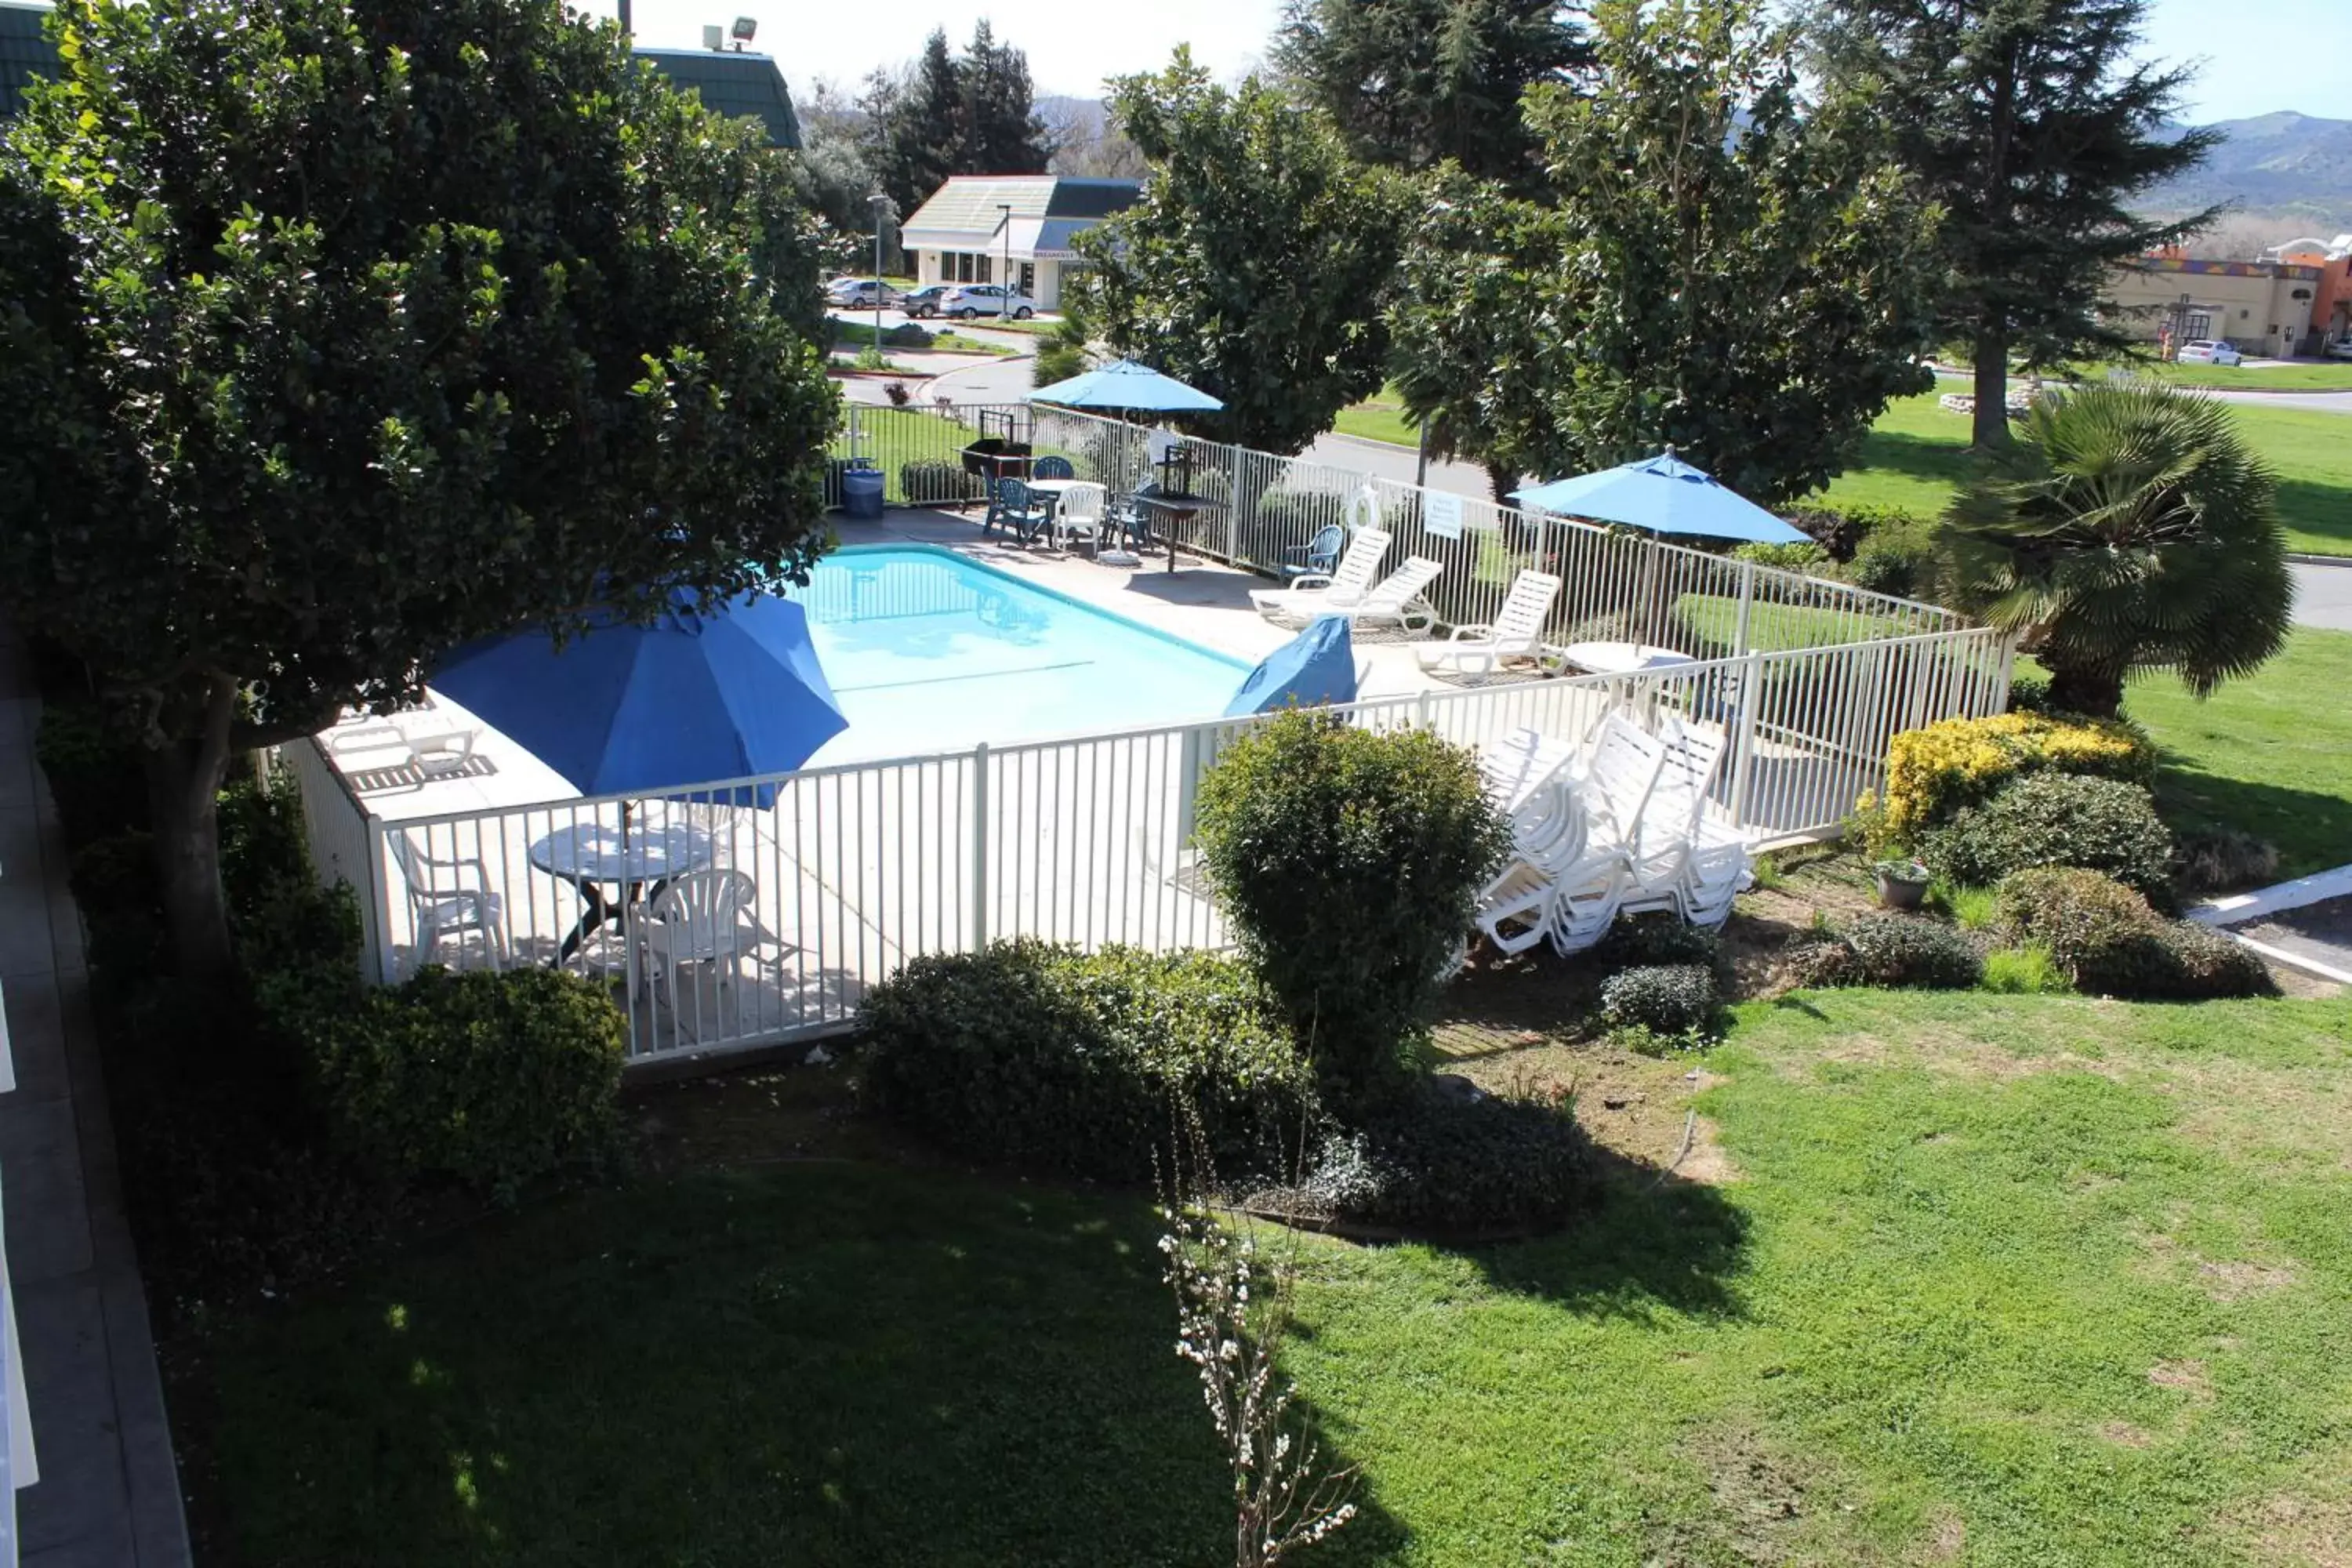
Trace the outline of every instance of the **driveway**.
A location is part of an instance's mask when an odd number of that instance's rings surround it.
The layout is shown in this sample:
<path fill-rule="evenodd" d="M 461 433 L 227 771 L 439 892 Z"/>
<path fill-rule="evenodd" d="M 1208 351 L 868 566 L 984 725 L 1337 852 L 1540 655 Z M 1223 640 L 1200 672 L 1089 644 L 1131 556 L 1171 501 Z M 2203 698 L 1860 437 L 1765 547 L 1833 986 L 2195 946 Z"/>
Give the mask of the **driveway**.
<path fill-rule="evenodd" d="M 2298 625 L 2336 630 L 2352 631 L 2352 561 L 2341 565 L 2297 563 L 2292 566 L 2296 590 L 2294 618 Z"/>

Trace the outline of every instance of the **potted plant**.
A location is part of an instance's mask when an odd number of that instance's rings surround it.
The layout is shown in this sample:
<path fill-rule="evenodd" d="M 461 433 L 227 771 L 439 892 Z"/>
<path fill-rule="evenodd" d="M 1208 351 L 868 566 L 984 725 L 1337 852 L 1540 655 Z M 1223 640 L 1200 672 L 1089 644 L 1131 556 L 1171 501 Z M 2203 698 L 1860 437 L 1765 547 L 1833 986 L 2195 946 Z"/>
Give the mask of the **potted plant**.
<path fill-rule="evenodd" d="M 1929 869 L 1915 859 L 1895 858 L 1877 861 L 1874 865 L 1878 901 L 1881 907 L 1892 910 L 1911 910 L 1920 907 L 1931 880 Z"/>

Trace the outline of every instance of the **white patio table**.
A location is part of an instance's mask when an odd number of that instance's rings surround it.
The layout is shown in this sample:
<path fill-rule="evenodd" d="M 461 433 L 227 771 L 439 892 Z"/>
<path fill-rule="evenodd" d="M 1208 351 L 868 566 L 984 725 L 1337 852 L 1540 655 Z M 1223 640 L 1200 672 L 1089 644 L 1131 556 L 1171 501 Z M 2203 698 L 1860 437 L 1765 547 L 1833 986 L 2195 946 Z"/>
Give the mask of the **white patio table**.
<path fill-rule="evenodd" d="M 588 907 L 561 947 L 558 964 L 569 960 L 589 936 L 608 922 L 617 923 L 627 908 L 638 901 L 649 883 L 656 897 L 672 879 L 716 861 L 716 845 L 710 832 L 681 822 L 639 821 L 620 825 L 583 822 L 560 827 L 529 846 L 528 859 L 538 869 L 574 884 Z M 608 898 L 604 889 L 608 884 L 622 889 L 619 898 Z"/>

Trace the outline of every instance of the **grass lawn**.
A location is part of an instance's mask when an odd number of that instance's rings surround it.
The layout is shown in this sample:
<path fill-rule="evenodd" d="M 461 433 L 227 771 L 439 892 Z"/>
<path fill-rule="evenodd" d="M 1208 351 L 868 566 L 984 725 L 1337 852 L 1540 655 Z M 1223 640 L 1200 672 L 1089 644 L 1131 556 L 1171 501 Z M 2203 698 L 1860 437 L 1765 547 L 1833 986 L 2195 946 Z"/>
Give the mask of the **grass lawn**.
<path fill-rule="evenodd" d="M 2258 368 L 2218 366 L 2208 364 L 2153 363 L 2131 366 L 2135 374 L 2155 377 L 2179 386 L 2229 390 L 2352 391 L 2352 362 L 2336 361 Z"/>
<path fill-rule="evenodd" d="M 2171 676 L 2152 674 L 2135 679 L 2126 694 L 2126 711 L 2148 729 L 2168 753 L 2158 784 L 2159 805 L 2176 827 L 2233 826 L 2270 840 L 2282 851 L 2281 876 L 2293 877 L 2352 862 L 2352 633 L 2298 627 L 2284 653 L 2250 679 L 2225 683 L 2210 699 L 2200 703 Z"/>
<path fill-rule="evenodd" d="M 1420 426 L 1405 414 L 1393 386 L 1384 386 L 1380 395 L 1340 411 L 1333 427 L 1339 434 L 1418 448 Z"/>
<path fill-rule="evenodd" d="M 1692 1085 L 1684 1061 L 1656 1063 L 1652 1095 L 1676 1128 L 1693 1094 L 1709 1183 L 1630 1179 L 1588 1226 L 1552 1240 L 1462 1249 L 1305 1243 L 1304 1325 L 1289 1363 L 1339 1453 L 1363 1465 L 1364 1517 L 1305 1563 L 1714 1568 L 1753 1563 L 2131 1565 L 2326 1563 L 2352 1526 L 2352 1364 L 2341 1353 L 2352 1197 L 2352 1002 L 2134 1006 L 2074 998 L 1843 992 L 1753 1004 Z M 567 1200 L 411 1253 L 336 1292 L 245 1315 L 173 1350 L 175 1415 L 209 1431 L 194 1489 L 212 1561 L 253 1564 L 1200 1564 L 1220 1557 L 1222 1476 L 1156 1275 L 1152 1225 L 1141 1202 L 862 1162 L 778 1163 L 771 1147 L 742 1170 L 658 1178 Z"/>
<path fill-rule="evenodd" d="M 2231 409 L 2251 443 L 2279 475 L 2279 508 L 2294 551 L 2352 555 L 2352 415 L 2239 405 Z M 1866 437 L 1861 465 L 1838 478 L 1821 493 L 1832 502 L 1898 507 L 1928 514 L 1940 510 L 1970 470 L 1969 417 L 1942 411 L 1936 393 L 1897 401 Z"/>

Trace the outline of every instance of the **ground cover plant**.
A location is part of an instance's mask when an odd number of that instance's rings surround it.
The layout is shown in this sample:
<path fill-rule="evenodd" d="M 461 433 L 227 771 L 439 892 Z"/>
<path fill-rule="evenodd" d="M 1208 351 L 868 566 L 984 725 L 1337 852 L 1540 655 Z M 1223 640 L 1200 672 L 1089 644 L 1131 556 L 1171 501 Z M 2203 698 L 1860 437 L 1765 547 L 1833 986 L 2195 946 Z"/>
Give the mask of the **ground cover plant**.
<path fill-rule="evenodd" d="M 2352 1283 L 2339 1218 L 2352 1194 L 2352 1142 L 2327 1108 L 2352 1085 L 2352 1004 L 2253 1002 L 2183 1008 L 1975 993 L 1833 992 L 1750 1005 L 1694 1085 L 1681 1058 L 1649 1079 L 1672 1128 L 1697 1110 L 1716 1181 L 1637 1179 L 1580 1226 L 1543 1241 L 1468 1247 L 1304 1243 L 1299 1328 L 1285 1358 L 1336 1458 L 1362 1464 L 1361 1518 L 1306 1562 L 1478 1567 L 1552 1558 L 1588 1565 L 2056 1562 L 2126 1568 L 2318 1561 L 2342 1525 L 2352 1370 L 2335 1351 L 2336 1306 Z M 774 1163 L 772 1143 L 743 1142 L 739 1169 L 649 1176 L 426 1246 L 334 1291 L 241 1315 L 172 1355 L 176 1410 L 209 1410 L 198 1522 L 215 1558 L 250 1563 L 578 1563 L 753 1560 L 787 1540 L 800 1563 L 1194 1563 L 1216 1558 L 1231 1528 L 1224 1472 L 1171 1337 L 1145 1202 L 863 1162 Z M 1570 1047 L 1541 1047 L 1461 1061 L 1482 1082 L 1575 1067 Z M 727 1107 L 770 1100 L 756 1082 L 692 1091 Z M 664 1125 L 682 1123 L 684 1089 L 659 1103 Z"/>

